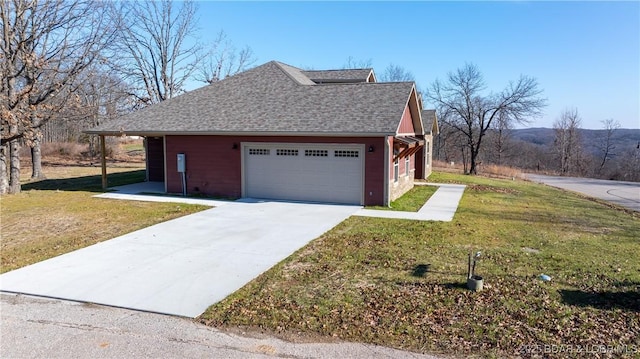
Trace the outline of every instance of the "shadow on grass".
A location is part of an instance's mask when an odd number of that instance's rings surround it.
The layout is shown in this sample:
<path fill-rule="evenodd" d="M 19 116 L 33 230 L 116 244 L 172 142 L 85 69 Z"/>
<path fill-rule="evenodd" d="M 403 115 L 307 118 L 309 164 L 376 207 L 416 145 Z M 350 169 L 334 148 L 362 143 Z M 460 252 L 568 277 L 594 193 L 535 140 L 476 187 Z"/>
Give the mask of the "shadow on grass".
<path fill-rule="evenodd" d="M 30 183 L 22 184 L 22 190 L 52 190 L 77 191 L 104 192 L 102 188 L 102 180 L 101 175 L 95 175 L 91 176 L 86 176 L 62 179 L 48 179 Z M 108 174 L 108 186 L 110 187 L 142 182 L 145 180 L 146 175 L 145 170 L 138 170 L 134 171 Z"/>
<path fill-rule="evenodd" d="M 626 291 L 616 292 L 607 291 L 601 292 L 587 292 L 579 290 L 560 290 L 563 303 L 574 306 L 583 307 L 591 307 L 606 310 L 619 309 L 640 312 L 640 291 L 631 289 Z"/>
<path fill-rule="evenodd" d="M 417 277 L 424 277 L 426 273 L 428 273 L 430 270 L 431 264 L 419 264 L 414 267 L 412 274 L 412 276 Z"/>

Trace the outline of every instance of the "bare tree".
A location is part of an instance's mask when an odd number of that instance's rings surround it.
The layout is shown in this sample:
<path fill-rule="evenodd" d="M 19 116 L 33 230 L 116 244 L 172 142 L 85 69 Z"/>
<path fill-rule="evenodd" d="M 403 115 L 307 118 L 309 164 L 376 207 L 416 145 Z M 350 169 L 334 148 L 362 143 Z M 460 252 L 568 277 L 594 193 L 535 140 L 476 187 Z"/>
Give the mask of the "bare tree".
<path fill-rule="evenodd" d="M 640 182 L 640 171 L 637 169 L 640 168 L 640 140 L 635 146 L 631 146 L 622 150 L 616 162 L 618 167 L 616 171 L 618 175 L 614 176 L 614 177 L 620 180 Z"/>
<path fill-rule="evenodd" d="M 132 99 L 126 86 L 121 79 L 99 66 L 91 66 L 76 79 L 75 91 L 62 109 L 54 114 L 56 121 L 50 121 L 43 129 L 43 141 L 76 142 L 88 143 L 91 157 L 97 154 L 97 136 L 83 134 L 82 130 L 100 125 L 105 120 L 114 118 L 123 113 L 130 112 L 132 104 Z"/>
<path fill-rule="evenodd" d="M 478 68 L 472 64 L 466 64 L 464 67 L 448 74 L 447 81 L 443 82 L 436 80 L 426 93 L 426 97 L 433 101 L 437 108 L 439 120 L 449 125 L 462 133 L 466 139 L 469 155 L 470 164 L 468 174 L 477 174 L 477 161 L 482 145 L 483 139 L 493 122 L 502 116 L 507 123 L 517 123 L 524 124 L 530 122 L 530 117 L 539 116 L 547 101 L 539 96 L 542 92 L 534 78 L 522 76 L 515 82 L 510 82 L 506 88 L 498 93 L 484 94 L 486 87 L 483 76 Z"/>
<path fill-rule="evenodd" d="M 349 56 L 346 61 L 342 68 L 345 69 L 358 69 L 371 68 L 372 66 L 372 61 L 371 59 L 363 60 L 357 60 L 351 56 Z"/>
<path fill-rule="evenodd" d="M 112 17 L 117 18 L 119 25 L 118 29 L 119 36 L 115 42 L 115 60 L 113 64 L 126 81 L 130 82 L 136 89 L 133 93 L 142 104 L 158 103 L 184 92 L 185 81 L 191 78 L 201 59 L 200 54 L 202 47 L 195 37 L 196 29 L 196 6 L 193 1 L 187 0 L 176 6 L 172 0 L 163 0 L 159 1 L 127 2 L 110 3 Z"/>
<path fill-rule="evenodd" d="M 396 82 L 415 81 L 415 78 L 413 74 L 402 67 L 394 64 L 389 64 L 385 69 L 380 78 L 380 82 Z"/>
<path fill-rule="evenodd" d="M 492 136 L 493 141 L 492 151 L 494 155 L 493 158 L 494 162 L 499 165 L 502 165 L 509 152 L 511 143 L 511 129 L 512 125 L 507 117 L 501 113 L 496 119 L 492 127 L 493 131 Z"/>
<path fill-rule="evenodd" d="M 434 139 L 434 159 L 448 163 L 453 162 L 462 161 L 463 158 L 461 148 L 465 146 L 466 142 L 462 137 L 460 132 L 446 123 L 440 121 L 439 126 L 439 133 Z"/>
<path fill-rule="evenodd" d="M 21 140 L 33 147 L 33 177 L 40 177 L 40 130 L 65 103 L 75 78 L 95 60 L 108 39 L 110 33 L 107 20 L 102 17 L 101 4 L 90 0 L 57 0 L 39 1 L 15 0 L 11 1 L 0 1 L 0 17 L 2 25 L 2 38 L 0 42 L 0 69 L 2 76 L 0 87 L 0 111 L 2 142 L 0 150 L 0 193 L 16 193 L 20 191 L 20 160 L 19 153 Z"/>
<path fill-rule="evenodd" d="M 609 119 L 602 121 L 604 133 L 602 137 L 598 141 L 595 145 L 599 151 L 601 155 L 601 159 L 598 170 L 598 173 L 601 173 L 607 161 L 617 155 L 613 152 L 616 147 L 612 140 L 615 131 L 620 128 L 620 124 L 617 120 Z"/>
<path fill-rule="evenodd" d="M 227 77 L 241 72 L 254 65 L 256 61 L 253 52 L 250 47 L 246 46 L 238 51 L 228 38 L 224 31 L 220 31 L 217 37 L 213 42 L 210 49 L 204 56 L 202 63 L 198 66 L 198 70 L 195 76 L 196 80 L 210 84 L 214 83 Z"/>
<path fill-rule="evenodd" d="M 581 119 L 576 108 L 564 110 L 559 118 L 555 120 L 553 126 L 555 135 L 554 144 L 556 153 L 559 159 L 560 171 L 563 174 L 570 174 L 579 172 L 581 153 L 582 152 L 580 135 L 579 131 L 581 124 Z"/>

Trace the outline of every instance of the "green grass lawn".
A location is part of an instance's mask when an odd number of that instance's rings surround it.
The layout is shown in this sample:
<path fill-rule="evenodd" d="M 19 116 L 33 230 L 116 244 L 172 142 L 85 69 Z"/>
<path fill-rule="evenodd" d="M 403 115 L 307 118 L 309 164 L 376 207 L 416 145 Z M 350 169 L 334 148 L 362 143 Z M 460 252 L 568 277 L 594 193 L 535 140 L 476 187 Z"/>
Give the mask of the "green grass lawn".
<path fill-rule="evenodd" d="M 170 203 L 139 202 L 93 198 L 92 196 L 101 191 L 100 167 L 58 166 L 44 169 L 48 179 L 36 182 L 24 182 L 22 193 L 15 195 L 5 195 L 1 197 L 0 213 L 2 225 L 2 239 L 0 243 L 0 273 L 28 265 L 161 222 L 199 211 L 210 207 Z M 144 179 L 144 172 L 136 168 L 109 168 L 109 185 L 119 185 L 138 182 Z"/>
<path fill-rule="evenodd" d="M 415 186 L 405 194 L 396 200 L 391 202 L 390 207 L 382 206 L 374 206 L 366 207 L 367 209 L 382 210 L 389 210 L 400 211 L 417 212 L 436 191 L 437 191 L 438 187 L 434 186 L 418 185 L 420 186 Z"/>
<path fill-rule="evenodd" d="M 139 141 L 133 141 L 126 143 L 124 143 L 120 145 L 122 149 L 123 150 L 128 153 L 133 152 L 143 152 L 144 154 L 144 145 L 142 140 L 137 140 Z"/>
<path fill-rule="evenodd" d="M 525 353 L 526 349 L 544 349 L 544 345 L 569 346 L 595 349 L 597 345 L 627 347 L 627 357 L 640 357 L 640 213 L 624 210 L 557 189 L 522 181 L 500 180 L 435 172 L 429 181 L 467 184 L 467 188 L 453 222 L 428 222 L 360 217 L 351 217 L 207 311 L 199 320 L 205 324 L 234 329 L 263 331 L 289 338 L 335 339 L 373 343 L 414 351 L 466 357 L 476 355 L 483 357 L 585 357 L 585 352 Z M 479 293 L 465 289 L 467 254 L 478 249 L 484 255 L 475 272 L 485 278 L 485 289 Z M 539 280 L 541 274 L 552 276 L 550 283 Z M 609 352 L 600 355 L 619 357 Z"/>

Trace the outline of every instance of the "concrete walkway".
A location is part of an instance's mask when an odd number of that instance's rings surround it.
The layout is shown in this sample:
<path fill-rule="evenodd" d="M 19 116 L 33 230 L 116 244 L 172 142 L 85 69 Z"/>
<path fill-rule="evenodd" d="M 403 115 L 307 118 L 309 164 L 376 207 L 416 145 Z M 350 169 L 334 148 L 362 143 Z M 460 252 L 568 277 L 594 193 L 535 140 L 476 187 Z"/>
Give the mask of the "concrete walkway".
<path fill-rule="evenodd" d="M 403 219 L 423 221 L 452 221 L 465 190 L 466 185 L 446 184 L 416 182 L 415 185 L 420 186 L 434 186 L 439 188 L 420 209 L 418 212 L 411 212 L 386 210 L 360 209 L 352 215 L 368 217 L 383 218 Z M 156 183 L 141 183 L 111 188 L 117 192 L 106 193 L 94 196 L 100 198 L 161 202 L 173 202 L 204 205 L 211 206 L 224 206 L 234 201 L 228 201 L 208 199 L 197 199 L 188 197 L 172 196 L 158 196 L 143 194 L 139 193 L 163 193 L 164 187 Z"/>
<path fill-rule="evenodd" d="M 126 185 L 113 187 L 109 188 L 114 192 L 107 192 L 99 195 L 95 195 L 96 198 L 100 198 L 128 200 L 154 202 L 177 203 L 195 204 L 216 207 L 231 203 L 234 201 L 226 201 L 203 198 L 182 197 L 175 195 L 166 195 L 163 182 L 142 182 Z"/>
<path fill-rule="evenodd" d="M 464 192 L 466 187 L 465 185 L 426 183 L 418 182 L 414 185 L 426 185 L 439 187 L 438 189 L 422 207 L 418 212 L 411 212 L 384 210 L 361 209 L 353 214 L 359 216 L 383 218 L 405 219 L 423 221 L 452 221 Z"/>

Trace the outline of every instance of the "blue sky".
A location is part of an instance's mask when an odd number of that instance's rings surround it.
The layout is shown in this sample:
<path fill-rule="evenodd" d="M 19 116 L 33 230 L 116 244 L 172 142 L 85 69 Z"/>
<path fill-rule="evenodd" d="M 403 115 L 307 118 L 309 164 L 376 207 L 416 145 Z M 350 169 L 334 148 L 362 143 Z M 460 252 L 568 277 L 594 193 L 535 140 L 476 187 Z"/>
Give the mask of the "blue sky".
<path fill-rule="evenodd" d="M 419 86 L 426 89 L 436 78 L 444 79 L 449 72 L 471 61 L 481 69 L 490 90 L 499 91 L 522 74 L 536 77 L 548 101 L 545 115 L 532 121 L 527 127 L 551 127 L 564 108 L 577 108 L 582 118 L 584 128 L 601 129 L 601 120 L 612 118 L 620 122 L 623 128 L 640 128 L 640 2 L 316 2 L 198 2 L 200 40 L 212 40 L 221 29 L 237 47 L 250 46 L 257 59 L 256 65 L 275 60 L 304 68 L 325 69 L 342 67 L 350 56 L 356 60 L 370 60 L 377 74 L 381 74 L 391 62 L 413 73 Z"/>

